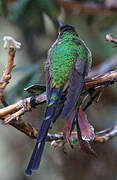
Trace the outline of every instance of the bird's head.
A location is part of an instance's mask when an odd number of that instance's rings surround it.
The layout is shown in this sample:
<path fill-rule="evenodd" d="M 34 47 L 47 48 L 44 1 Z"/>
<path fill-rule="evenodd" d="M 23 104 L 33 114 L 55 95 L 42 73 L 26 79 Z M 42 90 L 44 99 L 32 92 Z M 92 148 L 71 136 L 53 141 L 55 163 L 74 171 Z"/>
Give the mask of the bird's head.
<path fill-rule="evenodd" d="M 59 19 L 57 19 L 57 21 L 59 25 L 59 34 L 63 34 L 63 33 L 68 32 L 75 33 L 78 37 L 78 35 L 75 29 L 72 25 L 63 25 L 62 21 Z"/>

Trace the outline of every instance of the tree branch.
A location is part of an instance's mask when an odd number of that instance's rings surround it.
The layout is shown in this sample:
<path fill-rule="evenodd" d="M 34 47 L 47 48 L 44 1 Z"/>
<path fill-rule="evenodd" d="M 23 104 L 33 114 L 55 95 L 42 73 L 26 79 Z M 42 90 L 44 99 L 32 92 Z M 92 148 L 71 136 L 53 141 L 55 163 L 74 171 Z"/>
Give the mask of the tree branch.
<path fill-rule="evenodd" d="M 32 110 L 30 109 L 46 101 L 46 94 L 45 92 L 39 95 L 29 97 L 23 100 L 21 100 L 16 103 L 0 109 L 0 118 L 2 118 L 9 114 L 12 114 L 5 118 L 4 122 L 6 123 L 10 122 L 10 126 L 11 125 L 17 129 L 24 133 L 32 138 L 33 138 L 37 135 L 34 134 L 37 134 L 36 130 L 31 125 L 31 124 L 24 122 L 21 119 L 17 121 L 13 122 L 11 120 L 18 117 L 26 112 Z M 117 81 L 117 71 L 112 71 L 108 73 L 107 73 L 104 75 L 97 77 L 96 77 L 92 80 L 89 81 L 85 83 L 84 88 L 84 90 L 88 90 L 92 88 L 96 88 L 95 89 L 110 85 Z"/>
<path fill-rule="evenodd" d="M 111 3 L 107 3 L 109 2 L 105 0 L 103 3 L 100 3 L 100 0 L 99 2 L 95 1 L 96 2 L 88 1 L 87 2 L 85 1 L 86 2 L 80 1 L 82 2 L 78 1 L 73 1 L 75 0 L 71 1 L 61 0 L 56 0 L 57 3 L 60 7 L 60 5 L 64 7 L 65 9 L 72 10 L 76 10 L 74 9 L 78 10 L 78 9 L 82 11 L 80 12 L 85 12 L 94 14 L 101 13 L 107 14 L 111 13 L 116 12 L 117 7 L 117 3 L 112 3 L 114 2 L 108 1 Z"/>
<path fill-rule="evenodd" d="M 117 123 L 113 128 L 109 128 L 95 133 L 95 137 L 93 141 L 94 142 L 104 143 L 105 142 L 109 140 L 113 137 L 117 135 Z M 52 144 L 52 146 L 56 147 L 58 145 L 62 142 L 64 138 L 63 137 L 63 133 L 61 132 L 57 134 L 49 134 L 48 132 L 47 141 L 54 141 Z M 77 132 L 72 132 L 71 137 L 71 139 L 70 137 L 72 143 L 74 144 L 75 141 L 75 145 L 78 141 L 77 134 Z"/>
<path fill-rule="evenodd" d="M 8 49 L 8 62 L 2 75 L 2 77 L 0 83 L 0 99 L 1 103 L 5 106 L 7 106 L 7 102 L 5 100 L 4 95 L 4 91 L 11 78 L 11 72 L 14 67 L 15 67 L 14 63 L 14 59 L 16 50 L 16 48 L 20 48 L 21 44 L 13 39 L 13 38 L 9 36 L 5 36 L 3 39 L 4 43 L 4 48 Z"/>
<path fill-rule="evenodd" d="M 13 48 L 9 48 L 8 57 L 8 63 L 5 68 L 5 71 L 3 73 L 0 84 L 0 100 L 4 106 L 7 106 L 7 104 L 4 98 L 4 91 L 6 87 L 9 82 L 9 81 L 11 78 L 11 72 L 13 68 L 14 67 L 15 67 L 14 63 L 15 49 Z"/>
<path fill-rule="evenodd" d="M 42 94 L 29 97 L 23 100 L 21 100 L 13 104 L 6 107 L 0 109 L 0 118 L 1 118 L 9 114 L 11 114 L 20 110 L 23 109 L 21 113 L 18 114 L 18 116 L 24 113 L 25 112 L 30 111 L 33 106 L 36 106 L 46 101 L 46 92 L 42 93 Z M 96 89 L 109 86 L 110 85 L 111 85 L 117 81 L 117 70 L 113 71 L 111 71 L 103 75 L 96 77 L 95 77 L 92 79 L 87 81 L 84 86 L 84 90 L 88 90 L 92 88 Z M 33 99 L 33 104 L 32 102 Z M 13 119 L 15 118 L 10 118 Z"/>

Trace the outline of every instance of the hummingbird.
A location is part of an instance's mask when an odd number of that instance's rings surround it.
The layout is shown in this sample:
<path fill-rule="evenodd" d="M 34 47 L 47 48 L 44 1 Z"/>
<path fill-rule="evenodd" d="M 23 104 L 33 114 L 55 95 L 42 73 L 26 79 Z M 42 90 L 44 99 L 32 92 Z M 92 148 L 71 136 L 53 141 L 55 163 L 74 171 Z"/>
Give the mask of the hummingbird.
<path fill-rule="evenodd" d="M 25 174 L 29 176 L 31 175 L 33 170 L 35 170 L 39 168 L 41 159 L 44 149 L 47 134 L 49 130 L 52 125 L 56 120 L 56 113 L 58 112 L 60 100 L 62 96 L 64 91 L 67 90 L 67 93 L 65 101 L 59 113 L 60 118 L 65 118 L 70 115 L 73 110 L 77 104 L 79 100 L 83 87 L 85 79 L 85 77 L 88 73 L 91 67 L 92 61 L 92 57 L 91 52 L 84 42 L 79 36 L 75 29 L 72 25 L 63 25 L 60 21 L 60 25 L 57 39 L 51 47 L 48 52 L 48 55 L 46 63 L 46 89 L 47 99 L 46 108 L 43 116 L 41 125 L 39 129 L 38 134 L 37 140 L 29 163 L 27 168 L 25 172 Z"/>

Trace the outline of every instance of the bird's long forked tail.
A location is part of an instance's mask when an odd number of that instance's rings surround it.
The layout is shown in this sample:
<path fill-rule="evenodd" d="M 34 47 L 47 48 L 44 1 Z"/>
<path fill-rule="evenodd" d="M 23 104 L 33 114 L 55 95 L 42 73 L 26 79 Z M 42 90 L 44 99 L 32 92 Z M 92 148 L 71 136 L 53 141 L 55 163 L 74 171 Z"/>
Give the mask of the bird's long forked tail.
<path fill-rule="evenodd" d="M 40 163 L 41 159 L 44 149 L 46 138 L 48 131 L 51 125 L 52 120 L 53 122 L 54 114 L 58 106 L 60 98 L 62 94 L 63 87 L 62 87 L 58 89 L 57 88 L 53 88 L 51 92 L 49 101 L 47 105 L 47 108 L 46 108 L 44 117 L 38 133 L 37 141 L 35 146 L 29 163 L 27 168 L 25 172 L 26 175 L 29 176 L 32 174 L 32 170 L 35 170 L 39 168 Z"/>
<path fill-rule="evenodd" d="M 50 126 L 51 122 L 50 120 L 46 121 L 43 121 L 45 126 L 46 131 L 44 132 L 46 133 L 43 133 L 44 136 L 42 141 L 38 142 L 38 139 L 37 141 L 34 148 L 33 152 L 31 156 L 30 161 L 27 168 L 25 172 L 26 175 L 29 176 L 32 174 L 32 170 L 34 170 L 38 169 L 38 168 L 40 164 L 41 159 L 44 149 L 46 137 Z M 41 131 L 43 129 L 42 127 Z M 42 125 L 43 127 L 43 122 Z M 40 136 L 40 133 L 39 134 Z"/>

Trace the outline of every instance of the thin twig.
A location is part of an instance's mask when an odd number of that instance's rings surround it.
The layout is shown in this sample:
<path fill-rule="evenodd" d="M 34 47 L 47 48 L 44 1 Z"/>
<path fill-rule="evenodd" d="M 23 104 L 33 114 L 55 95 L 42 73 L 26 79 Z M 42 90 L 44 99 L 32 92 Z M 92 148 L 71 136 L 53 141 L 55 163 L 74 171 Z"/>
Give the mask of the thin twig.
<path fill-rule="evenodd" d="M 94 87 L 94 89 L 105 87 L 109 85 L 111 85 L 115 82 L 117 81 L 117 70 L 113 71 L 111 71 L 107 73 L 106 73 L 103 75 L 97 76 L 92 78 L 92 80 L 89 80 L 89 81 L 85 83 L 84 88 L 85 89 L 87 90 L 93 87 Z"/>
<path fill-rule="evenodd" d="M 112 34 L 107 34 L 106 36 L 106 40 L 110 42 L 114 43 L 114 47 L 117 47 L 117 38 L 116 40 Z"/>
<path fill-rule="evenodd" d="M 5 68 L 5 71 L 3 73 L 0 84 L 0 100 L 4 106 L 7 106 L 7 104 L 4 98 L 4 91 L 6 87 L 9 82 L 9 81 L 11 78 L 11 72 L 14 66 L 15 66 L 14 63 L 15 49 L 13 48 L 9 48 L 8 57 L 8 62 Z"/>
<path fill-rule="evenodd" d="M 4 43 L 4 48 L 8 49 L 8 62 L 2 75 L 2 77 L 0 83 L 0 99 L 1 103 L 5 106 L 7 106 L 7 103 L 4 97 L 4 91 L 11 78 L 11 72 L 14 67 L 15 67 L 14 62 L 15 53 L 17 48 L 20 48 L 21 45 L 22 44 L 16 41 L 15 40 L 15 39 L 9 36 L 5 36 L 3 39 Z"/>
<path fill-rule="evenodd" d="M 109 128 L 102 131 L 96 132 L 95 135 L 94 142 L 98 142 L 101 143 L 105 142 L 109 140 L 113 137 L 117 135 L 117 123 L 113 128 Z M 29 136 L 31 138 L 36 139 L 37 137 L 38 131 L 37 129 L 32 127 L 28 122 L 27 124 L 27 129 L 25 129 L 25 133 L 23 130 L 22 132 Z M 59 140 L 63 141 L 64 140 L 63 136 L 63 132 L 58 132 L 60 133 L 50 134 L 49 132 L 46 140 L 52 142 L 52 141 L 56 141 L 57 142 Z M 72 132 L 71 135 L 71 140 L 77 140 L 77 132 Z M 22 125 L 23 126 L 24 126 L 24 122 L 23 121 L 19 123 L 18 127 Z M 30 128 L 30 132 L 29 130 Z"/>
<path fill-rule="evenodd" d="M 87 79 L 90 79 L 96 76 L 102 75 L 112 70 L 113 70 L 113 67 L 114 69 L 117 65 L 117 54 L 113 56 L 102 63 L 96 67 L 91 70 L 88 74 Z"/>

